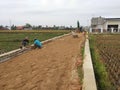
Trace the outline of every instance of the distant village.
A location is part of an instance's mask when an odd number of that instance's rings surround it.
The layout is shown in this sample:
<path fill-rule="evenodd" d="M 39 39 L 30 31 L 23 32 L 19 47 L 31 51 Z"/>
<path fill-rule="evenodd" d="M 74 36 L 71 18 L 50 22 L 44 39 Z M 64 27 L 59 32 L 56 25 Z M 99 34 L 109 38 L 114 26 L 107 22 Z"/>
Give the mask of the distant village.
<path fill-rule="evenodd" d="M 55 26 L 57 25 L 50 26 L 46 26 L 48 25 L 44 26 L 40 25 L 36 26 L 33 25 L 33 27 L 31 24 L 27 23 L 25 25 L 21 26 L 12 25 L 10 26 L 6 26 L 0 25 L 0 30 L 45 30 L 43 29 L 48 30 L 46 29 L 51 30 L 71 30 L 75 29 L 75 27 L 69 26 L 70 27 L 64 26 Z"/>

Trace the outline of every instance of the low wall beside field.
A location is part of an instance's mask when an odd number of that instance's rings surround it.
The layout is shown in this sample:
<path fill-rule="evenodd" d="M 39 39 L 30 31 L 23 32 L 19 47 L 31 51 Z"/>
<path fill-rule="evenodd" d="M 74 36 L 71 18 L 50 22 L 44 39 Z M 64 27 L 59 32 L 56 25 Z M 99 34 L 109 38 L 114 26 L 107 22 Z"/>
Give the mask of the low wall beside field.
<path fill-rule="evenodd" d="M 81 90 L 97 90 L 96 82 L 93 68 L 91 56 L 90 52 L 89 43 L 88 36 L 87 36 L 85 44 L 84 58 L 83 69 L 84 74 L 83 83 L 83 89 Z"/>

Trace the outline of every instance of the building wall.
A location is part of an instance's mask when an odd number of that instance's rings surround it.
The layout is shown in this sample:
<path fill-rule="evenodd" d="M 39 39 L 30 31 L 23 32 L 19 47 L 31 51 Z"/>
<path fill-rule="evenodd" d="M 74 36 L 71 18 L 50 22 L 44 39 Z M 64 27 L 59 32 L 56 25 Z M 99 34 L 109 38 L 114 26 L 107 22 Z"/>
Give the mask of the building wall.
<path fill-rule="evenodd" d="M 104 22 L 104 18 L 100 17 L 96 17 L 91 19 L 91 24 L 92 26 L 97 25 L 102 25 Z"/>
<path fill-rule="evenodd" d="M 94 17 L 91 19 L 91 27 L 93 31 L 100 30 L 101 32 L 103 31 L 103 32 L 106 32 L 106 31 L 111 31 L 111 29 L 112 27 L 115 27 L 115 28 L 113 28 L 114 30 L 112 30 L 112 31 L 115 31 L 115 29 L 116 29 L 117 32 L 120 32 L 120 18 L 103 18 L 103 17 Z M 112 26 L 112 25 L 118 25 L 118 28 L 116 29 L 116 26 Z M 111 25 L 111 26 L 109 26 L 110 28 L 108 28 L 108 25 Z M 109 29 L 109 30 L 108 29 Z"/>
<path fill-rule="evenodd" d="M 91 24 L 92 32 L 101 32 L 101 29 L 105 28 L 103 27 L 104 19 L 104 17 L 103 19 L 100 15 L 100 17 L 95 17 L 91 19 Z"/>
<path fill-rule="evenodd" d="M 106 31 L 108 28 L 107 29 L 108 25 L 118 25 L 118 29 L 120 29 L 120 20 L 115 20 L 117 21 L 113 20 L 110 20 L 106 21 L 106 22 L 103 26 L 103 27 Z"/>

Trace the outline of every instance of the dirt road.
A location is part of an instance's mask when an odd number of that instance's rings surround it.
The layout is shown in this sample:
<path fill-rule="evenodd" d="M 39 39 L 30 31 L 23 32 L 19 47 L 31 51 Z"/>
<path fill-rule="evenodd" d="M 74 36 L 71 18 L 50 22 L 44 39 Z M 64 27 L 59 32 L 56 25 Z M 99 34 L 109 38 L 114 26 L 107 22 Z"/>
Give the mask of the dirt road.
<path fill-rule="evenodd" d="M 77 57 L 80 55 L 80 48 L 84 40 L 84 35 L 80 33 L 79 38 L 74 38 L 71 36 L 67 36 L 54 41 L 44 45 L 45 46 L 41 49 L 38 49 L 30 51 L 14 58 L 10 60 L 3 63 L 0 63 L 0 90 L 71 90 L 70 88 L 71 82 L 70 80 L 71 76 L 72 66 L 74 66 L 76 58 Z"/>

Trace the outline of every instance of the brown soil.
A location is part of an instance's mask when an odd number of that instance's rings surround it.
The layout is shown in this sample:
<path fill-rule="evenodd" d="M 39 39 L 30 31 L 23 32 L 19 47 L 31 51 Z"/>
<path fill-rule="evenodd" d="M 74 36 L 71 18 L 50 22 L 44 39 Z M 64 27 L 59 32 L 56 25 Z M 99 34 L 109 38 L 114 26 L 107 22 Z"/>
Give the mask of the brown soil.
<path fill-rule="evenodd" d="M 74 38 L 71 36 L 67 36 L 63 38 L 59 39 L 44 45 L 42 49 L 36 49 L 23 54 L 12 59 L 3 63 L 0 63 L 0 90 L 79 90 L 80 86 L 78 81 L 74 79 L 71 82 L 71 76 L 73 76 L 71 73 L 73 68 L 76 68 L 72 66 L 74 66 L 76 61 L 76 57 L 78 60 L 78 55 L 80 59 L 80 48 L 82 45 L 85 38 L 84 39 L 84 34 L 80 34 L 79 37 L 80 38 Z M 79 61 L 77 64 L 81 61 L 79 60 Z"/>

